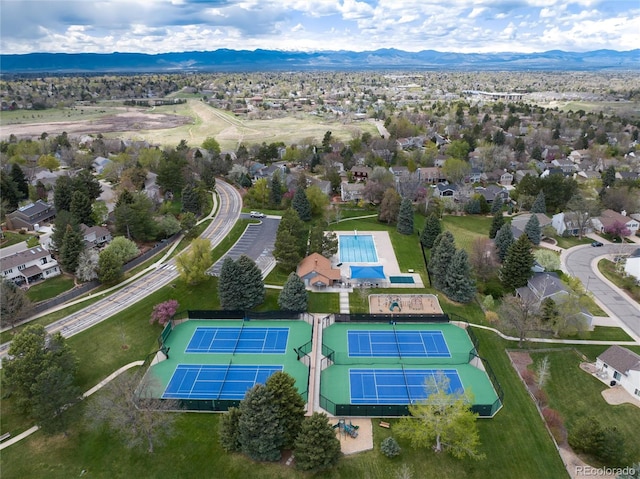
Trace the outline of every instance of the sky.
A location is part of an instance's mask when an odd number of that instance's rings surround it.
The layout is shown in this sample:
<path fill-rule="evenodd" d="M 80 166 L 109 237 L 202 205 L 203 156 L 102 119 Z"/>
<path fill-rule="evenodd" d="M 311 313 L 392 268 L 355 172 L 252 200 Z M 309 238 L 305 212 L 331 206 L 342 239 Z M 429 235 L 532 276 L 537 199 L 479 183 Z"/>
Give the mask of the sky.
<path fill-rule="evenodd" d="M 518 52 L 525 53 L 559 50 L 578 52 L 602 49 L 631 50 L 640 47 L 640 0 L 611 1 L 606 0 L 235 0 L 0 0 L 0 52 L 4 54 L 21 54 L 34 52 L 93 53 L 129 52 L 155 53 L 214 50 L 224 48 L 239 50 L 269 49 L 291 51 L 313 51 L 340 50 L 363 51 L 392 48 L 408 51 L 432 50 L 467 53 Z"/>

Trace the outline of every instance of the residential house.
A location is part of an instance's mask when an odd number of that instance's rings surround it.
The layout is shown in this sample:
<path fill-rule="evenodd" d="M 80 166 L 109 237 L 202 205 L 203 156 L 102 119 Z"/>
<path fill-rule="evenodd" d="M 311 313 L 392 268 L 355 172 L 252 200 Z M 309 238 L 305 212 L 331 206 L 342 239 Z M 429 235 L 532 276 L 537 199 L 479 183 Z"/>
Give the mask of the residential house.
<path fill-rule="evenodd" d="M 369 167 L 360 165 L 354 165 L 350 170 L 353 176 L 354 181 L 358 182 L 361 181 L 366 181 L 371 174 L 373 170 Z"/>
<path fill-rule="evenodd" d="M 38 199 L 35 203 L 30 203 L 13 212 L 6 215 L 7 226 L 11 229 L 26 229 L 30 231 L 35 231 L 40 226 L 46 223 L 50 223 L 56 216 L 56 211 L 54 206 Z"/>
<path fill-rule="evenodd" d="M 640 248 L 634 251 L 630 256 L 626 258 L 625 267 L 625 273 L 636 278 L 637 282 L 640 282 Z"/>
<path fill-rule="evenodd" d="M 317 186 L 325 195 L 330 196 L 332 192 L 331 183 L 330 181 L 326 180 L 322 180 L 315 178 L 311 178 L 311 184 Z"/>
<path fill-rule="evenodd" d="M 521 169 L 516 171 L 514 176 L 514 180 L 518 183 L 522 181 L 524 177 L 528 175 L 534 177 L 534 178 L 539 176 L 536 170 L 528 169 Z"/>
<path fill-rule="evenodd" d="M 639 179 L 640 179 L 640 173 L 632 171 L 617 171 L 615 175 L 616 179 L 623 180 L 635 181 Z"/>
<path fill-rule="evenodd" d="M 608 382 L 615 381 L 634 397 L 640 400 L 640 355 L 618 345 L 615 345 L 610 347 L 596 358 L 596 368 L 600 377 Z"/>
<path fill-rule="evenodd" d="M 544 227 L 552 224 L 552 219 L 543 213 L 534 213 L 532 214 L 523 214 L 513 217 L 511 223 L 512 229 L 515 228 L 521 232 L 524 232 L 527 224 L 533 215 L 537 216 L 540 225 L 541 231 Z M 515 234 L 514 233 L 514 237 L 517 238 Z"/>
<path fill-rule="evenodd" d="M 492 204 L 496 197 L 500 196 L 505 205 L 510 199 L 508 190 L 503 186 L 494 185 L 490 185 L 486 187 L 474 187 L 474 193 L 483 195 L 488 204 Z"/>
<path fill-rule="evenodd" d="M 452 198 L 456 196 L 458 188 L 455 184 L 441 183 L 436 183 L 434 191 L 434 196 L 441 198 Z"/>
<path fill-rule="evenodd" d="M 442 183 L 446 181 L 446 178 L 441 169 L 437 167 L 423 167 L 418 169 L 420 179 L 423 183 L 432 184 Z"/>
<path fill-rule="evenodd" d="M 110 242 L 112 238 L 110 231 L 106 228 L 98 225 L 90 227 L 82 223 L 80 226 L 83 236 L 84 241 L 88 246 L 93 247 L 99 247 Z"/>
<path fill-rule="evenodd" d="M 582 236 L 593 231 L 592 223 L 593 218 L 581 222 L 577 212 L 562 212 L 557 214 L 553 215 L 551 224 L 559 235 L 565 235 L 578 236 L 580 233 L 580 223 L 582 223 Z"/>
<path fill-rule="evenodd" d="M 9 256 L 2 258 L 0 271 L 2 272 L 2 276 L 13 281 L 17 284 L 30 284 L 36 281 L 60 275 L 61 271 L 57 262 L 51 255 L 49 251 L 41 246 L 36 246 Z"/>
<path fill-rule="evenodd" d="M 313 253 L 301 261 L 297 268 L 297 274 L 303 281 L 307 287 L 311 286 L 316 287 L 330 287 L 341 280 L 341 272 L 339 268 L 335 269 L 331 267 L 331 261 L 318 253 Z"/>
<path fill-rule="evenodd" d="M 101 156 L 99 156 L 94 159 L 92 165 L 94 169 L 97 174 L 102 174 L 104 170 L 108 165 L 112 163 L 112 160 L 109 159 Z"/>
<path fill-rule="evenodd" d="M 362 183 L 347 183 L 343 182 L 341 185 L 341 200 L 345 202 L 348 201 L 355 201 L 359 200 L 363 198 L 365 185 Z"/>
<path fill-rule="evenodd" d="M 568 159 L 574 163 L 580 165 L 584 161 L 591 160 L 592 156 L 590 151 L 585 149 L 581 150 L 574 150 L 569 154 Z"/>
<path fill-rule="evenodd" d="M 477 167 L 472 167 L 470 172 L 468 176 L 465 180 L 468 182 L 473 183 L 478 183 L 482 180 L 483 176 L 483 174 L 482 169 L 481 169 Z"/>
<path fill-rule="evenodd" d="M 609 209 L 603 211 L 599 217 L 593 217 L 592 222 L 594 227 L 597 231 L 604 232 L 610 227 L 617 222 L 627 227 L 631 233 L 631 235 L 635 235 L 640 228 L 640 222 L 631 217 L 625 215 Z"/>
<path fill-rule="evenodd" d="M 406 177 L 410 175 L 410 173 L 408 167 L 404 166 L 390 166 L 389 170 L 396 178 L 399 177 Z"/>
<path fill-rule="evenodd" d="M 568 174 L 572 174 L 578 170 L 571 160 L 560 158 L 562 159 L 554 159 L 551 163 L 552 166 L 561 170 L 563 174 L 567 175 Z"/>

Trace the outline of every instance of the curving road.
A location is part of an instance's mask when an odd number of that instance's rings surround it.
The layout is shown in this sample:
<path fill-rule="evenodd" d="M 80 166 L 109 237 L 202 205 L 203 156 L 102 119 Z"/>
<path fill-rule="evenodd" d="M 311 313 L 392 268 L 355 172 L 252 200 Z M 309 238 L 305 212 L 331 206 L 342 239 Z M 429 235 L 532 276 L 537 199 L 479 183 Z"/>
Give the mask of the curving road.
<path fill-rule="evenodd" d="M 597 267 L 597 262 L 604 257 L 609 257 L 617 255 L 628 254 L 638 249 L 638 245 L 631 245 L 607 244 L 601 247 L 582 246 L 569 250 L 564 259 L 567 271 L 571 275 L 579 278 L 587 290 L 591 292 L 603 308 L 611 316 L 615 316 L 631 331 L 635 334 L 636 338 L 640 338 L 640 306 L 624 293 L 616 288 L 612 288 L 608 282 L 604 280 Z"/>
<path fill-rule="evenodd" d="M 152 271 L 114 293 L 79 311 L 51 324 L 46 327 L 47 332 L 52 333 L 61 332 L 63 336 L 69 337 L 87 329 L 137 302 L 178 278 L 179 275 L 174 257 L 166 263 L 157 265 L 156 269 Z M 240 215 L 242 200 L 240 195 L 234 187 L 224 181 L 216 180 L 216 188 L 219 198 L 219 208 L 217 213 L 200 237 L 210 240 L 212 247 L 216 245 L 228 234 Z M 0 344 L 0 358 L 5 355 L 10 343 Z"/>

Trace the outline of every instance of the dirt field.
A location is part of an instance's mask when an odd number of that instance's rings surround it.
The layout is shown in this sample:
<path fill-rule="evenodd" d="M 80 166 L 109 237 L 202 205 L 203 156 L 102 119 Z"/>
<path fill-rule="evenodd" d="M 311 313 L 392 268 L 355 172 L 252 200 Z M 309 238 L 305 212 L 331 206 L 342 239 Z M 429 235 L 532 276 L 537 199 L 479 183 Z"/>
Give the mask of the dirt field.
<path fill-rule="evenodd" d="M 138 130 L 151 130 L 173 128 L 193 123 L 193 119 L 185 116 L 141 111 L 126 111 L 121 113 L 111 114 L 98 118 L 76 121 L 62 121 L 42 122 L 23 124 L 1 124 L 0 129 L 0 138 L 4 139 L 13 134 L 20 138 L 30 138 L 38 136 L 45 132 L 51 135 L 57 135 L 66 131 L 70 136 L 74 136 L 86 134 L 134 132 Z"/>

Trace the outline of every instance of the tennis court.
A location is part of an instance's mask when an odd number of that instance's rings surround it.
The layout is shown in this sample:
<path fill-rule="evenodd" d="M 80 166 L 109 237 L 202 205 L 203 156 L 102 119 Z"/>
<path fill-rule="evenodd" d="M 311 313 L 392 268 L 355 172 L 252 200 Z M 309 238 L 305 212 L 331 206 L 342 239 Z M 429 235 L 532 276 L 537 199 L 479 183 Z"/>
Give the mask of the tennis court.
<path fill-rule="evenodd" d="M 268 377 L 276 371 L 285 371 L 295 379 L 296 388 L 306 401 L 308 390 L 309 366 L 299 359 L 297 350 L 310 342 L 312 333 L 312 325 L 302 320 L 227 320 L 221 319 L 209 320 L 192 319 L 175 323 L 170 331 L 163 332 L 162 343 L 168 358 L 152 365 L 148 372 L 154 383 L 154 395 L 160 398 L 181 400 L 182 407 L 193 410 L 220 411 L 236 405 L 244 396 L 245 392 L 257 383 L 264 383 Z"/>
<path fill-rule="evenodd" d="M 241 328 L 235 327 L 198 327 L 194 332 L 186 348 L 185 353 L 227 353 L 278 354 L 283 354 L 286 350 L 289 332 L 289 328 L 277 327 L 269 328 L 259 327 Z"/>
<path fill-rule="evenodd" d="M 457 370 L 453 369 L 438 370 L 434 369 L 349 369 L 350 395 L 351 404 L 411 404 L 427 398 L 427 391 L 425 387 L 425 382 L 431 379 L 435 381 L 438 375 L 443 374 L 448 380 L 448 393 L 462 393 L 464 389 Z"/>
<path fill-rule="evenodd" d="M 436 358 L 451 358 L 442 330 L 425 331 L 421 330 L 400 331 L 394 331 L 348 330 L 348 352 L 350 357 L 413 357 Z"/>
<path fill-rule="evenodd" d="M 172 377 L 161 398 L 168 399 L 209 399 L 242 400 L 247 390 L 251 388 L 258 383 L 264 383 L 273 372 L 284 370 L 282 365 L 267 366 L 259 365 L 198 365 L 180 364 L 176 368 Z"/>

